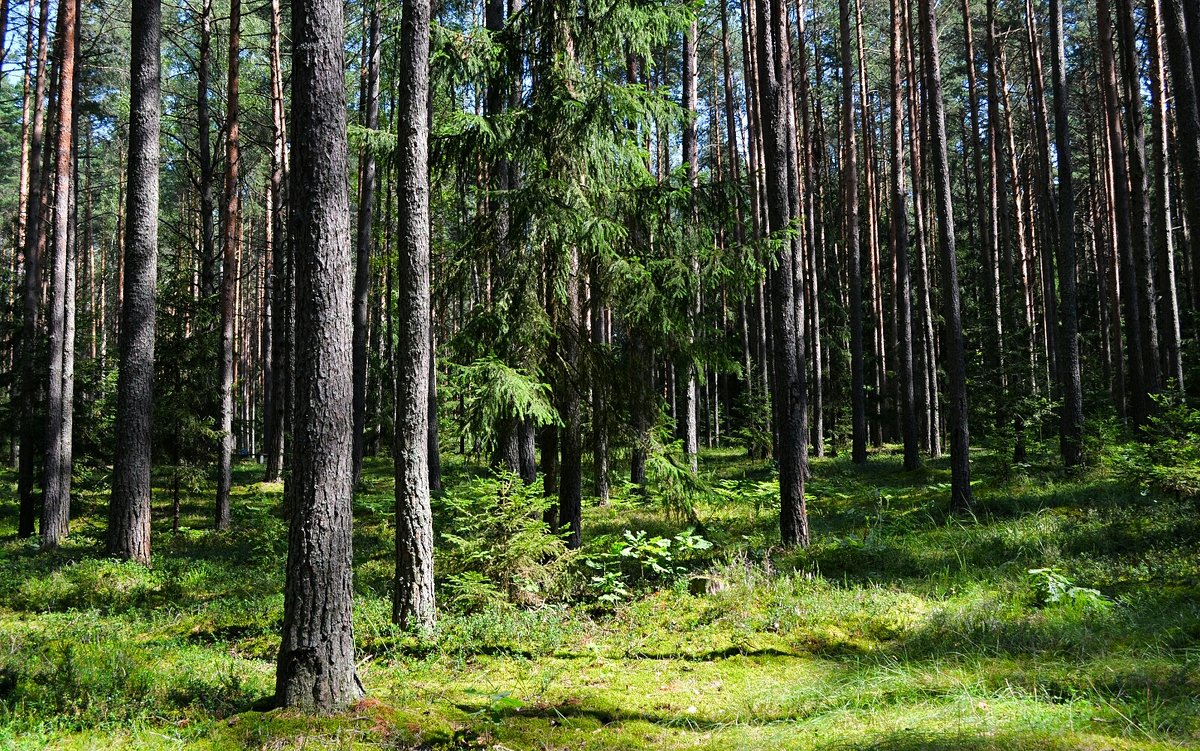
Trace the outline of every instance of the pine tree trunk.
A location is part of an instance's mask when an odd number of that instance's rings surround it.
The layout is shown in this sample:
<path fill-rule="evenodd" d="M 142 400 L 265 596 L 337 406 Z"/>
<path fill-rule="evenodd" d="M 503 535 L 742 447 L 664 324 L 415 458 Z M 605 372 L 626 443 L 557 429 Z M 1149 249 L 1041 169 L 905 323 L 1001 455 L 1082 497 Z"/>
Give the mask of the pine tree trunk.
<path fill-rule="evenodd" d="M 867 423 L 866 417 L 864 344 L 863 339 L 862 265 L 860 242 L 857 149 L 854 119 L 854 67 L 851 53 L 849 0 L 839 0 L 840 58 L 842 71 L 841 108 L 843 163 L 841 167 L 843 224 L 842 237 L 848 266 L 849 290 L 852 423 L 852 460 L 856 463 L 866 462 Z"/>
<path fill-rule="evenodd" d="M 346 707 L 363 694 L 355 670 L 352 619 L 352 403 L 350 211 L 346 178 L 348 162 L 344 97 L 343 4 L 327 0 L 301 0 L 292 5 L 293 70 L 292 77 L 293 132 L 290 237 L 294 241 L 296 281 L 295 434 L 288 506 L 289 527 L 283 628 L 276 678 L 276 699 L 281 705 L 328 712 Z"/>
<path fill-rule="evenodd" d="M 799 362 L 798 335 L 795 300 L 793 245 L 782 236 L 794 219 L 789 187 L 788 112 L 793 107 L 786 94 L 783 36 L 787 30 L 785 9 L 781 0 L 763 0 L 759 3 L 757 23 L 758 90 L 762 119 L 762 131 L 765 174 L 767 181 L 768 233 L 779 240 L 780 263 L 771 275 L 774 387 L 773 397 L 778 435 L 777 457 L 780 477 L 780 527 L 782 543 L 786 546 L 808 546 L 809 534 L 804 494 L 805 473 L 804 456 L 807 434 L 804 415 L 806 395 L 805 370 Z"/>
<path fill-rule="evenodd" d="M 431 628 L 436 618 L 433 585 L 433 535 L 429 483 L 428 444 L 430 349 L 430 193 L 428 176 L 430 0 L 404 0 L 402 16 L 398 170 L 401 200 L 398 239 L 398 346 L 403 355 L 397 361 L 397 407 L 395 449 L 396 501 L 396 585 L 392 619 L 404 627 Z"/>
<path fill-rule="evenodd" d="M 354 374 L 353 419 L 353 482 L 358 485 L 361 474 L 365 441 L 368 361 L 369 304 L 376 182 L 376 157 L 370 148 L 365 148 L 359 158 L 359 189 L 357 221 L 353 324 L 353 368 Z M 367 37 L 365 41 L 367 62 L 360 99 L 360 108 L 363 114 L 363 126 L 370 131 L 377 130 L 379 125 L 379 103 L 382 36 L 380 1 L 376 0 L 370 8 Z"/>
<path fill-rule="evenodd" d="M 151 424 L 155 346 L 155 300 L 157 275 L 159 177 L 161 4 L 156 0 L 135 0 L 132 15 L 131 42 L 132 46 L 130 112 L 126 237 L 124 246 L 126 291 L 121 308 L 115 437 L 113 489 L 108 512 L 107 552 L 110 556 L 149 564 L 151 553 Z"/>
<path fill-rule="evenodd" d="M 264 404 L 264 427 L 265 481 L 280 482 L 283 477 L 286 414 L 292 376 L 287 355 L 292 348 L 294 319 L 290 314 L 291 286 L 293 262 L 287 228 L 285 193 L 287 181 L 285 144 L 287 136 L 284 115 L 284 90 L 280 44 L 281 30 L 281 0 L 271 0 L 270 39 L 270 74 L 272 117 L 272 148 L 270 166 L 270 218 L 274 245 L 270 277 L 272 334 L 269 358 L 271 366 L 270 397 Z"/>
<path fill-rule="evenodd" d="M 925 71 L 925 81 L 932 120 L 932 131 L 929 135 L 937 212 L 939 241 L 942 269 L 944 316 L 946 331 L 944 355 L 949 384 L 951 446 L 951 510 L 968 512 L 972 505 L 970 472 L 968 410 L 966 384 L 965 352 L 960 313 L 960 291 L 955 247 L 954 220 L 951 198 L 951 184 L 945 122 L 937 31 L 930 0 L 919 0 L 919 12 Z"/>
<path fill-rule="evenodd" d="M 239 198 L 240 138 L 239 86 L 240 50 L 240 0 L 231 0 L 230 13 L 229 51 L 227 70 L 226 162 L 224 197 L 222 216 L 223 260 L 221 298 L 221 342 L 219 378 L 220 404 L 217 429 L 219 433 L 215 526 L 217 530 L 227 530 L 230 525 L 230 498 L 235 437 L 233 433 L 234 409 L 234 352 L 237 284 L 240 272 L 238 265 L 240 202 Z"/>
<path fill-rule="evenodd" d="M 197 62 L 197 150 L 199 162 L 199 180 L 201 237 L 200 260 L 200 294 L 204 299 L 216 293 L 216 266 L 213 218 L 214 210 L 214 176 L 210 129 L 211 120 L 209 98 L 213 12 L 213 0 L 202 0 L 202 9 L 199 21 L 200 31 Z"/>
<path fill-rule="evenodd" d="M 892 121 L 891 186 L 891 228 L 893 251 L 896 267 L 896 297 L 898 365 L 900 372 L 900 391 L 901 423 L 905 469 L 911 471 L 920 467 L 918 443 L 913 364 L 912 319 L 912 294 L 909 265 L 907 210 L 904 157 L 904 123 L 901 82 L 902 76 L 903 15 L 899 0 L 891 0 L 891 99 Z"/>
<path fill-rule="evenodd" d="M 57 63 L 58 67 L 54 188 L 54 242 L 50 259 L 48 322 L 50 345 L 49 384 L 47 395 L 45 462 L 45 487 L 41 517 L 41 541 L 44 548 L 55 548 L 68 532 L 73 447 L 71 434 L 73 394 L 64 388 L 66 381 L 74 381 L 67 368 L 67 331 L 75 326 L 67 320 L 70 249 L 70 223 L 72 186 L 74 105 L 78 4 L 76 0 L 63 0 L 59 3 L 57 26 Z"/>
<path fill-rule="evenodd" d="M 1078 329 L 1077 274 L 1074 222 L 1074 193 L 1064 35 L 1062 0 L 1050 0 L 1050 27 L 1053 50 L 1052 79 L 1054 107 L 1056 155 L 1058 170 L 1058 219 L 1057 268 L 1060 299 L 1059 318 L 1061 329 L 1058 339 L 1060 350 L 1058 371 L 1063 402 L 1060 413 L 1060 453 L 1066 467 L 1075 467 L 1083 462 L 1082 439 L 1084 423 Z"/>
<path fill-rule="evenodd" d="M 35 76 L 32 131 L 31 135 L 26 229 L 24 250 L 25 272 L 23 287 L 23 313 L 21 341 L 21 444 L 18 472 L 19 519 L 17 536 L 24 538 L 33 536 L 37 509 L 34 495 L 35 462 L 40 436 L 37 407 L 40 391 L 40 380 L 38 366 L 38 325 L 42 295 L 42 252 L 46 239 L 46 228 L 43 221 L 43 158 L 47 72 L 49 5 L 48 0 L 42 0 L 39 13 L 38 32 L 37 72 Z"/>

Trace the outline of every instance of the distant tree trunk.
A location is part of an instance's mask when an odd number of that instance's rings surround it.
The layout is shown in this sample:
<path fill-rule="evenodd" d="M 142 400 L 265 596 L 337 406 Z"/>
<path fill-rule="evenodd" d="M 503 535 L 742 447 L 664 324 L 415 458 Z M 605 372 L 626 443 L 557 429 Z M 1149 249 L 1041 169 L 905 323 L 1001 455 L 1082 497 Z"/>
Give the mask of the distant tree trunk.
<path fill-rule="evenodd" d="M 762 0 L 758 6 L 757 31 L 758 82 L 767 184 L 768 232 L 780 239 L 780 261 L 771 278 L 774 352 L 774 412 L 777 420 L 781 510 L 780 515 L 781 540 L 785 546 L 808 546 L 809 534 L 804 494 L 807 427 L 804 420 L 806 395 L 805 368 L 800 368 L 795 298 L 793 244 L 780 237 L 791 225 L 794 218 L 789 186 L 788 111 L 793 106 L 787 100 L 782 36 L 787 33 L 786 12 L 781 0 Z"/>
<path fill-rule="evenodd" d="M 1052 69 L 1056 152 L 1059 178 L 1057 264 L 1060 301 L 1059 305 L 1060 337 L 1059 377 L 1063 402 L 1060 414 L 1060 453 L 1066 466 L 1075 467 L 1082 463 L 1082 437 L 1084 423 L 1078 331 L 1077 294 L 1077 274 L 1074 225 L 1074 195 L 1064 37 L 1062 0 L 1050 0 L 1051 34 L 1053 49 Z"/>
<path fill-rule="evenodd" d="M 595 372 L 592 381 L 592 450 L 595 495 L 601 505 L 607 503 L 610 495 L 608 476 L 608 402 L 607 397 L 608 381 L 606 372 Z M 600 264 L 594 262 L 589 277 L 591 305 L 591 342 L 598 356 L 605 351 L 604 312 Z M 523 433 L 523 424 L 518 424 L 518 443 Z"/>
<path fill-rule="evenodd" d="M 343 4 L 330 0 L 300 0 L 292 5 L 292 96 L 293 132 L 290 237 L 295 244 L 296 296 L 295 425 L 291 476 L 289 480 L 289 525 L 283 629 L 276 676 L 276 701 L 281 705 L 328 712 L 347 706 L 364 693 L 355 671 L 352 613 L 352 447 L 351 266 L 344 83 Z"/>
<path fill-rule="evenodd" d="M 74 321 L 68 321 L 68 296 L 74 296 L 68 289 L 70 257 L 72 170 L 74 159 L 73 139 L 78 0 L 61 0 L 58 9 L 57 34 L 58 95 L 57 99 L 54 189 L 54 242 L 50 263 L 48 322 L 50 345 L 49 382 L 47 403 L 45 461 L 45 487 L 40 525 L 42 547 L 55 548 L 68 532 L 73 449 L 71 430 L 72 420 L 73 394 L 64 387 L 74 379 L 66 357 L 74 342 L 67 344 L 67 334 L 74 331 Z"/>
<path fill-rule="evenodd" d="M 160 127 L 160 81 L 161 3 L 157 0 L 134 0 L 131 33 L 131 78 L 126 237 L 124 250 L 127 287 L 121 309 L 114 463 L 113 488 L 108 511 L 107 555 L 148 564 L 151 556 L 151 426 L 155 348 L 155 300 L 157 276 Z"/>
<path fill-rule="evenodd" d="M 213 218 L 214 210 L 214 176 L 210 129 L 211 119 L 209 101 L 213 7 L 213 0 L 201 0 L 202 5 L 197 63 L 197 150 L 199 162 L 200 236 L 200 295 L 206 298 L 216 293 L 216 266 Z"/>
<path fill-rule="evenodd" d="M 364 435 L 366 424 L 366 402 L 368 359 L 369 307 L 376 179 L 376 158 L 370 148 L 365 148 L 360 156 L 359 191 L 356 240 L 356 256 L 354 298 L 353 365 L 354 373 L 353 424 L 354 452 L 353 476 L 356 487 L 360 479 L 364 450 Z M 371 7 L 366 44 L 367 67 L 363 80 L 360 105 L 363 115 L 363 126 L 369 130 L 377 130 L 379 123 L 379 103 L 382 36 L 380 0 L 375 0 Z"/>
<path fill-rule="evenodd" d="M 1167 50 L 1174 97 L 1174 109 L 1183 191 L 1183 216 L 1191 234 L 1190 260 L 1193 268 L 1193 296 L 1200 296 L 1200 224 L 1200 100 L 1200 82 L 1195 73 L 1200 64 L 1200 47 L 1192 47 L 1189 42 L 1189 32 L 1200 32 L 1191 21 L 1200 19 L 1188 19 L 1184 4 L 1185 0 L 1162 0 L 1163 26 L 1166 32 Z"/>
<path fill-rule="evenodd" d="M 220 434 L 218 456 L 215 525 L 219 531 L 230 527 L 230 495 L 232 479 L 232 466 L 235 438 L 233 432 L 234 406 L 234 331 L 236 312 L 239 238 L 238 229 L 240 209 L 239 190 L 239 135 L 240 129 L 239 94 L 240 42 L 240 0 L 231 0 L 230 15 L 229 50 L 227 73 L 226 158 L 225 191 L 222 216 L 223 254 L 221 301 L 221 357 L 219 377 L 220 409 L 217 428 Z"/>
<path fill-rule="evenodd" d="M 273 334 L 271 339 L 270 360 L 271 366 L 270 397 L 264 405 L 264 427 L 265 481 L 272 482 L 282 481 L 285 443 L 285 415 L 292 376 L 287 357 L 293 342 L 293 318 L 290 313 L 291 285 L 293 262 L 287 228 L 284 193 L 286 189 L 286 131 L 284 109 L 284 89 L 280 46 L 281 28 L 281 0 L 271 0 L 270 41 L 270 71 L 273 139 L 270 166 L 271 205 L 270 218 L 274 243 L 270 278 Z"/>
<path fill-rule="evenodd" d="M 1120 36 L 1121 76 L 1126 103 L 1125 114 L 1129 150 L 1128 154 L 1132 250 L 1138 293 L 1141 348 L 1137 354 L 1141 357 L 1145 388 L 1149 393 L 1157 392 L 1161 386 L 1161 371 L 1159 355 L 1157 296 L 1151 227 L 1150 189 L 1146 153 L 1142 75 L 1137 48 L 1138 42 L 1132 0 L 1117 0 L 1118 32 Z"/>
<path fill-rule="evenodd" d="M 438 412 L 436 353 L 437 349 L 436 332 L 431 319 L 430 332 L 430 347 L 428 381 L 429 385 L 428 408 L 427 451 L 429 470 L 429 489 L 434 492 L 442 490 Z"/>
<path fill-rule="evenodd" d="M 919 11 L 922 41 L 924 50 L 925 80 L 932 118 L 932 131 L 929 135 L 937 210 L 939 244 L 941 251 L 944 311 L 946 331 L 944 346 L 945 365 L 949 382 L 951 445 L 951 508 L 956 511 L 967 511 L 973 506 L 970 479 L 968 411 L 966 384 L 965 352 L 960 313 L 960 291 L 955 247 L 954 220 L 951 198 L 951 184 L 945 122 L 937 31 L 930 0 L 919 0 Z"/>
<path fill-rule="evenodd" d="M 849 267 L 852 429 L 852 460 L 856 463 L 865 463 L 867 436 L 862 285 L 862 265 L 860 241 L 857 150 L 854 117 L 854 66 L 851 52 L 849 0 L 839 0 L 839 19 L 842 78 L 841 98 L 843 157 L 844 163 L 841 167 L 842 188 L 843 242 Z"/>
<path fill-rule="evenodd" d="M 431 628 L 436 618 L 433 581 L 433 535 L 429 485 L 428 443 L 430 348 L 430 194 L 428 177 L 430 0 L 403 0 L 400 63 L 399 140 L 398 168 L 401 202 L 398 238 L 398 346 L 403 355 L 397 362 L 397 407 L 395 449 L 396 501 L 396 585 L 392 619 L 404 627 Z"/>
<path fill-rule="evenodd" d="M 683 55 L 682 103 L 687 119 L 683 129 L 682 140 L 683 160 L 686 166 L 688 184 L 694 192 L 698 187 L 698 166 L 699 158 L 697 124 L 698 93 L 697 88 L 698 67 L 697 54 L 697 23 L 693 21 L 688 31 L 684 34 Z M 698 469 L 698 407 L 697 374 L 693 356 L 690 351 L 676 369 L 682 369 L 684 375 L 682 411 L 678 418 L 683 439 L 684 449 L 693 473 Z M 688 340 L 690 344 L 694 338 L 694 328 L 698 325 L 700 303 L 699 280 L 699 259 L 695 251 L 689 254 L 689 264 L 696 290 L 690 302 L 688 321 Z M 692 226 L 698 222 L 697 197 L 693 193 L 690 199 Z"/>
<path fill-rule="evenodd" d="M 902 82 L 903 12 L 899 0 L 891 0 L 891 109 L 892 115 L 891 194 L 891 221 L 893 252 L 896 266 L 896 311 L 898 319 L 898 365 L 900 372 L 901 427 L 904 450 L 904 466 L 906 470 L 916 470 L 920 465 L 913 367 L 911 282 L 909 273 L 907 209 L 907 196 L 904 173 L 904 127 Z"/>
<path fill-rule="evenodd" d="M 38 32 L 37 72 L 35 77 L 29 171 L 26 230 L 24 254 L 25 262 L 21 358 L 22 368 L 21 415 L 21 444 L 18 472 L 19 519 L 18 536 L 24 538 L 33 536 L 37 511 L 34 495 L 35 473 L 35 456 L 38 449 L 40 421 L 36 418 L 40 387 L 38 363 L 38 320 L 40 311 L 42 287 L 41 264 L 46 231 L 43 221 L 43 148 L 47 75 L 49 0 L 42 0 L 39 13 Z"/>
<path fill-rule="evenodd" d="M 1128 365 L 1128 388 L 1131 416 L 1136 426 L 1144 423 L 1148 410 L 1148 383 L 1145 369 L 1142 315 L 1138 282 L 1133 220 L 1124 122 L 1120 113 L 1120 93 L 1112 50 L 1113 40 L 1109 0 L 1097 0 L 1096 12 L 1099 35 L 1098 44 L 1105 112 L 1108 127 L 1113 203 L 1113 216 L 1116 227 L 1115 239 L 1119 262 L 1120 293 L 1124 310 L 1124 327 Z"/>
<path fill-rule="evenodd" d="M 1182 393 L 1184 389 L 1184 375 L 1181 351 L 1181 323 L 1177 288 L 1174 231 L 1171 213 L 1171 162 L 1169 158 L 1170 130 L 1167 106 L 1168 95 L 1166 82 L 1165 55 L 1160 21 L 1162 0 L 1146 0 L 1146 29 L 1150 54 L 1150 85 L 1152 100 L 1153 173 L 1156 177 L 1151 211 L 1153 224 L 1154 250 L 1159 298 L 1158 320 L 1161 336 L 1161 358 L 1165 378 L 1174 381 L 1174 388 Z"/>

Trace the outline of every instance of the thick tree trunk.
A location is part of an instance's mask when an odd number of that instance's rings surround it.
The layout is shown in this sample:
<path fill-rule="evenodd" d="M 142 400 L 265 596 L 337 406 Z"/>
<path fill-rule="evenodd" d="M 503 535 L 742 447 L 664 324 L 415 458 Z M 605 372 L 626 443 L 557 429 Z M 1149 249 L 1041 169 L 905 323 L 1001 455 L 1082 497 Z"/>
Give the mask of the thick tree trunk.
<path fill-rule="evenodd" d="M 960 313 L 960 291 L 956 256 L 950 172 L 948 155 L 937 30 L 930 0 L 919 0 L 919 12 L 922 42 L 924 50 L 925 80 L 932 119 L 932 131 L 929 135 L 937 211 L 939 244 L 941 253 L 945 331 L 944 355 L 949 384 L 951 445 L 951 508 L 956 511 L 968 511 L 972 505 L 970 473 L 968 410 L 966 384 L 965 352 Z"/>
<path fill-rule="evenodd" d="M 398 346 L 403 355 L 397 361 L 397 406 L 395 447 L 396 505 L 396 587 L 393 604 L 393 619 L 404 627 L 431 628 L 436 618 L 433 583 L 433 535 L 429 483 L 428 443 L 430 348 L 430 193 L 428 181 L 430 0 L 404 0 L 402 14 L 398 166 L 401 201 L 398 238 Z"/>
<path fill-rule="evenodd" d="M 108 512 L 107 554 L 146 564 L 150 563 L 151 479 L 151 425 L 155 347 L 155 299 L 157 276 L 159 176 L 161 3 L 156 0 L 134 0 L 131 33 L 132 45 L 127 214 L 125 248 L 126 293 L 122 302 L 119 347 L 120 366 L 118 374 L 113 489 Z"/>
<path fill-rule="evenodd" d="M 779 240 L 781 259 L 771 278 L 775 385 L 773 396 L 778 435 L 778 459 L 780 478 L 780 530 L 784 546 L 808 545 L 809 533 L 804 494 L 805 471 L 804 454 L 807 432 L 804 416 L 806 395 L 805 368 L 800 367 L 795 299 L 793 247 L 783 235 L 794 219 L 789 187 L 788 127 L 787 118 L 791 103 L 787 101 L 782 37 L 786 32 L 786 13 L 781 0 L 760 0 L 758 7 L 757 29 L 758 91 L 762 116 L 765 172 L 767 182 L 768 232 Z"/>
<path fill-rule="evenodd" d="M 295 244 L 296 279 L 295 436 L 289 492 L 289 528 L 283 627 L 276 679 L 276 700 L 282 705 L 329 712 L 345 707 L 363 694 L 355 670 L 352 618 L 352 458 L 351 265 L 344 86 L 343 5 L 329 0 L 300 0 L 292 6 L 293 69 L 292 76 L 293 133 L 290 236 Z"/>
<path fill-rule="evenodd" d="M 23 314 L 21 342 L 21 444 L 18 472 L 19 520 L 18 535 L 23 538 L 33 536 L 37 509 L 34 495 L 35 473 L 35 457 L 38 447 L 41 423 L 37 418 L 40 384 L 38 361 L 38 324 L 42 295 L 41 263 L 46 234 L 43 218 L 43 148 L 47 75 L 49 0 L 42 0 L 39 13 L 38 32 L 37 72 L 35 76 L 32 131 L 31 136 L 26 229 L 24 250 L 25 274 L 23 290 Z"/>
<path fill-rule="evenodd" d="M 67 367 L 68 332 L 74 328 L 73 321 L 68 322 L 68 280 L 70 260 L 72 173 L 74 150 L 73 137 L 78 0 L 61 0 L 58 9 L 57 32 L 57 63 L 58 67 L 54 188 L 54 241 L 50 261 L 48 324 L 50 344 L 49 381 L 47 396 L 45 459 L 45 486 L 40 526 L 42 546 L 53 549 L 68 532 L 73 448 L 71 433 L 73 394 L 64 388 L 66 381 L 74 381 Z"/>

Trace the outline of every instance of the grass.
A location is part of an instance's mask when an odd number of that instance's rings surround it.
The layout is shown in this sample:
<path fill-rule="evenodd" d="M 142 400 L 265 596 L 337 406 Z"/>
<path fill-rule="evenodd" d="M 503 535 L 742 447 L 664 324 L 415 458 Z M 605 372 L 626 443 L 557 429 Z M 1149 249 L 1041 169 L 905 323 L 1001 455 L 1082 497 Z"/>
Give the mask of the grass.
<path fill-rule="evenodd" d="M 906 474 L 893 451 L 879 452 L 862 468 L 840 458 L 815 460 L 809 498 L 814 543 L 807 552 L 778 549 L 771 472 L 725 449 L 705 453 L 701 469 L 714 492 L 696 508 L 712 548 L 674 561 L 668 573 L 643 580 L 621 569 L 631 593 L 609 607 L 589 595 L 586 558 L 601 556 L 626 529 L 672 538 L 689 523 L 624 496 L 585 511 L 585 553 L 558 573 L 564 586 L 518 608 L 497 597 L 444 611 L 436 633 L 418 637 L 390 625 L 391 530 L 388 461 L 370 462 L 355 507 L 356 635 L 368 698 L 345 713 L 318 718 L 268 708 L 281 618 L 285 527 L 279 515 L 280 486 L 258 484 L 259 467 L 243 464 L 235 473 L 234 532 L 211 533 L 209 491 L 184 497 L 182 533 L 170 533 L 170 497 L 155 490 L 155 566 L 150 570 L 101 558 L 106 496 L 104 475 L 79 471 L 71 535 L 62 549 L 48 554 L 15 537 L 16 508 L 11 475 L 0 488 L 0 748 L 10 749 L 642 749 L 1200 749 L 1200 516 L 1193 504 L 1127 489 L 1102 468 L 1070 478 L 1047 462 L 1012 469 L 980 453 L 975 515 L 955 518 L 944 511 L 948 476 L 943 462 Z M 446 476 L 450 494 L 479 482 L 480 470 L 448 457 Z M 1029 569 L 1050 569 L 1081 591 L 1053 601 L 1047 579 Z M 438 566 L 449 566 L 453 553 L 443 540 Z M 443 505 L 438 521 L 455 524 Z"/>

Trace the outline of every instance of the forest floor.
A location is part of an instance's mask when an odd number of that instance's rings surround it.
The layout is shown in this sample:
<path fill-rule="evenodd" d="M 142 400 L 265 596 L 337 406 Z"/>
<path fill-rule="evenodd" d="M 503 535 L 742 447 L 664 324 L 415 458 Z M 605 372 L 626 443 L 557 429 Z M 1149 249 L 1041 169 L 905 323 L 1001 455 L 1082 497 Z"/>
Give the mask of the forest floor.
<path fill-rule="evenodd" d="M 370 463 L 355 507 L 356 635 L 367 698 L 343 714 L 318 718 L 269 708 L 281 619 L 285 529 L 280 513 L 281 487 L 257 483 L 260 467 L 238 467 L 233 532 L 211 533 L 209 489 L 183 497 L 183 532 L 171 534 L 169 491 L 155 489 L 155 563 L 151 570 L 101 559 L 107 478 L 79 471 L 70 541 L 50 555 L 16 539 L 13 476 L 0 477 L 0 746 L 9 749 L 942 749 L 1200 749 L 1200 514 L 1194 504 L 1127 489 L 1101 467 L 1071 479 L 1055 468 L 1045 446 L 1044 461 L 1011 469 L 983 453 L 976 457 L 976 515 L 952 517 L 945 514 L 948 475 L 943 461 L 907 474 L 892 450 L 874 454 L 864 468 L 841 458 L 815 460 L 809 499 L 814 545 L 803 553 L 778 550 L 770 474 L 732 450 L 705 452 L 701 470 L 720 493 L 696 509 L 711 548 L 654 588 L 618 593 L 617 602 L 445 608 L 437 632 L 417 639 L 390 626 L 391 503 L 388 461 Z M 585 548 L 602 554 L 627 530 L 671 538 L 690 524 L 623 497 L 601 508 L 590 503 L 584 514 Z M 482 471 L 449 461 L 449 494 Z"/>

